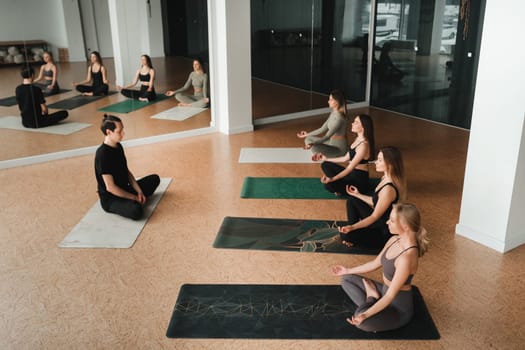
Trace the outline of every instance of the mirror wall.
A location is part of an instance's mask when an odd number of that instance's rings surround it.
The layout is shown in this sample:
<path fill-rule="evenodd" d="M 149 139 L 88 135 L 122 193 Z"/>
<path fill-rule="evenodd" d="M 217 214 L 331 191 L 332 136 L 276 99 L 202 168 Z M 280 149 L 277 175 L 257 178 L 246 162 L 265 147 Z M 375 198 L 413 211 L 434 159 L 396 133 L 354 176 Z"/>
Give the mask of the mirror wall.
<path fill-rule="evenodd" d="M 205 127 L 210 125 L 211 114 L 208 108 L 184 120 L 155 119 L 150 117 L 176 106 L 178 102 L 172 97 L 144 106 L 143 102 L 127 98 L 118 92 L 118 85 L 129 85 L 141 64 L 141 56 L 129 58 L 130 65 L 124 67 L 126 79 L 119 84 L 116 80 L 113 45 L 114 41 L 108 0 L 48 0 L 44 1 L 18 0 L 2 0 L 0 43 L 0 135 L 4 146 L 0 150 L 0 161 L 96 145 L 102 142 L 103 136 L 98 128 L 104 111 L 100 110 L 124 101 L 126 108 L 109 113 L 119 116 L 124 122 L 127 140 Z M 181 1 L 155 0 L 145 1 L 134 0 L 125 2 L 130 11 L 127 15 L 149 30 L 145 34 L 150 50 L 142 53 L 151 55 L 155 76 L 155 89 L 158 97 L 168 90 L 174 90 L 183 86 L 193 68 L 193 58 L 200 59 L 208 76 L 208 41 L 207 0 L 187 0 Z M 36 80 L 44 63 L 44 50 L 52 54 L 57 70 L 57 80 L 61 92 L 44 97 L 51 113 L 63 109 L 70 115 L 63 122 L 72 130 L 29 129 L 22 126 L 19 108 L 14 98 L 16 87 L 22 83 L 20 72 L 23 67 L 33 67 Z M 94 98 L 82 106 L 63 106 L 68 101 L 75 103 L 80 94 L 72 83 L 87 80 L 89 59 L 93 51 L 99 52 L 107 72 L 107 79 L 110 95 Z M 134 37 L 130 40 L 144 40 L 144 37 Z M 38 83 L 47 83 L 44 76 Z M 143 107 L 125 113 L 123 111 Z"/>
<path fill-rule="evenodd" d="M 371 12 L 370 0 L 336 0 L 332 1 L 314 0 L 251 0 L 252 82 L 253 118 L 257 119 L 272 116 L 305 111 L 327 107 L 327 101 L 330 91 L 337 89 L 342 90 L 350 103 L 363 102 L 366 98 L 368 36 Z"/>

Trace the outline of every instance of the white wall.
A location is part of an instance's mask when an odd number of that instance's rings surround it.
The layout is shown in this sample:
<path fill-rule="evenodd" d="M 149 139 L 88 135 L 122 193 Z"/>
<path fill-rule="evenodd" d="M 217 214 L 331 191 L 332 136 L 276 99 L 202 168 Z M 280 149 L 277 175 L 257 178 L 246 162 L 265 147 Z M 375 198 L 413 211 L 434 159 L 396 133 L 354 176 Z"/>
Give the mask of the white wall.
<path fill-rule="evenodd" d="M 140 66 L 140 55 L 147 54 L 154 57 L 163 56 L 163 42 L 160 0 L 151 0 L 151 18 L 148 17 L 148 10 L 146 1 L 140 0 L 108 0 L 109 10 L 111 25 L 111 35 L 113 47 L 113 53 L 115 61 L 115 68 L 116 84 L 120 85 L 129 84 L 132 80 L 136 71 Z"/>
<path fill-rule="evenodd" d="M 251 67 L 250 20 L 250 2 L 243 0 L 208 0 L 210 68 L 210 84 L 212 108 L 212 126 L 217 126 L 222 133 L 230 134 L 253 131 L 252 116 Z"/>
<path fill-rule="evenodd" d="M 62 5 L 62 0 L 49 0 L 43 1 L 21 0 L 1 0 L 0 17 L 0 41 L 37 40 L 43 40 L 47 41 L 55 57 L 58 58 L 58 53 L 57 48 L 62 47 L 67 47 L 67 39 L 66 30 Z"/>
<path fill-rule="evenodd" d="M 100 53 L 102 57 L 113 57 L 113 46 L 111 36 L 111 29 L 109 13 L 108 0 L 93 0 L 93 5 L 96 25 L 98 44 Z"/>
<path fill-rule="evenodd" d="M 78 0 L 62 0 L 63 16 L 65 23 L 65 32 L 67 36 L 67 43 L 69 44 L 63 47 L 68 47 L 69 55 L 69 60 L 72 62 L 82 62 L 87 60 L 85 49 L 80 16 Z"/>
<path fill-rule="evenodd" d="M 525 3 L 520 0 L 504 0 L 496 2 L 487 0 L 484 20 L 473 112 L 459 224 L 456 228 L 457 233 L 503 252 L 525 243 L 525 152 L 524 131 L 525 105 L 523 83 L 525 79 L 525 46 L 516 44 L 516 33 L 522 33 L 522 15 L 525 11 Z"/>

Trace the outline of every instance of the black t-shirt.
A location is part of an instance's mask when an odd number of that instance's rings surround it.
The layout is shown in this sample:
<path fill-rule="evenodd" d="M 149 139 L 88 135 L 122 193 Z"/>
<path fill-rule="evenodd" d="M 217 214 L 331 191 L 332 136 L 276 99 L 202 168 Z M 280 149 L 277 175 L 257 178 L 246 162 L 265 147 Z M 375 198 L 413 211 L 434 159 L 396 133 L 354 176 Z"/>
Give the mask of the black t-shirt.
<path fill-rule="evenodd" d="M 102 175 L 105 174 L 113 175 L 114 182 L 117 186 L 127 191 L 128 191 L 132 188 L 129 182 L 129 173 L 126 159 L 123 148 L 119 142 L 115 148 L 103 143 L 96 151 L 94 166 L 95 164 L 95 173 L 98 185 L 98 193 L 102 195 L 109 194 L 106 188 Z"/>
<path fill-rule="evenodd" d="M 38 120 L 41 118 L 42 114 L 41 104 L 46 103 L 41 89 L 31 84 L 21 84 L 16 88 L 15 93 L 17 102 L 21 113 L 22 119 L 22 124 L 27 127 L 38 127 Z"/>

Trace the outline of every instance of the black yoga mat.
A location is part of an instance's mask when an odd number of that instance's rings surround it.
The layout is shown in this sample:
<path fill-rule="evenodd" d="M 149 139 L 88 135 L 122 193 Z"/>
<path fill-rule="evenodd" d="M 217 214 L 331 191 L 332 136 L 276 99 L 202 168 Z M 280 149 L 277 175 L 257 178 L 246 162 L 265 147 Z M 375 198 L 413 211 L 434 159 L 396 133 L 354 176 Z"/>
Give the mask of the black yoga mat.
<path fill-rule="evenodd" d="M 16 96 L 11 96 L 9 97 L 0 99 L 0 106 L 7 106 L 5 107 L 13 106 L 17 104 L 16 100 Z M 71 91 L 72 90 L 64 89 L 59 89 L 61 90 L 57 93 L 52 95 L 53 96 L 62 93 Z M 45 97 L 47 97 L 46 95 Z"/>
<path fill-rule="evenodd" d="M 116 91 L 109 91 L 108 95 L 96 96 L 89 96 L 79 95 L 66 99 L 58 101 L 52 104 L 48 105 L 48 108 L 59 109 L 64 109 L 69 110 L 77 108 L 95 101 L 117 93 Z"/>
<path fill-rule="evenodd" d="M 342 244 L 337 227 L 343 224 L 332 221 L 312 220 L 282 219 L 241 217 L 225 217 L 214 242 L 213 247 L 218 248 L 243 249 L 290 251 L 301 252 L 317 252 L 361 254 L 376 255 L 381 249 L 368 249 L 357 247 L 348 247 Z"/>
<path fill-rule="evenodd" d="M 419 340 L 439 339 L 440 335 L 430 315 L 418 288 L 413 286 L 415 315 L 409 324 L 396 330 L 376 333 L 365 332 L 347 323 L 346 318 L 352 315 L 356 308 L 339 285 L 218 285 L 209 284 L 197 285 L 187 284 L 182 286 L 166 333 L 168 338 L 240 338 L 263 339 L 358 339 Z"/>

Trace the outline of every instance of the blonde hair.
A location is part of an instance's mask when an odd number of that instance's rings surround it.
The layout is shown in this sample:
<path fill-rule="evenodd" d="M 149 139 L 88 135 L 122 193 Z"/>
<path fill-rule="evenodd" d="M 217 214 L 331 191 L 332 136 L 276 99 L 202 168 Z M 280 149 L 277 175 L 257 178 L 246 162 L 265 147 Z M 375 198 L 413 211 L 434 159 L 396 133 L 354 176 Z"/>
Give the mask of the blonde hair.
<path fill-rule="evenodd" d="M 430 240 L 428 237 L 428 233 L 425 228 L 421 226 L 421 222 L 420 213 L 417 207 L 410 203 L 399 203 L 393 205 L 393 209 L 400 219 L 415 233 L 418 245 L 418 256 L 422 257 L 428 249 L 428 247 Z"/>

